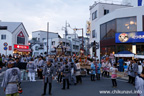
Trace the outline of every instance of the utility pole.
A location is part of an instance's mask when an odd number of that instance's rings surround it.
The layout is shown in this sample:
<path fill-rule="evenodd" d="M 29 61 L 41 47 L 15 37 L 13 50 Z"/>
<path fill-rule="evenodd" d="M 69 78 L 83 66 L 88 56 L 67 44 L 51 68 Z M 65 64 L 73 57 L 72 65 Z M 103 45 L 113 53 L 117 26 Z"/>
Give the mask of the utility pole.
<path fill-rule="evenodd" d="M 83 35 L 83 27 L 82 29 L 82 48 L 84 52 L 84 44 L 83 46 L 84 41 L 83 40 L 84 40 Z"/>
<path fill-rule="evenodd" d="M 49 42 L 48 44 L 49 39 L 48 41 L 49 37 L 49 22 L 47 22 L 47 56 L 48 54 L 49 45 L 48 47 Z"/>

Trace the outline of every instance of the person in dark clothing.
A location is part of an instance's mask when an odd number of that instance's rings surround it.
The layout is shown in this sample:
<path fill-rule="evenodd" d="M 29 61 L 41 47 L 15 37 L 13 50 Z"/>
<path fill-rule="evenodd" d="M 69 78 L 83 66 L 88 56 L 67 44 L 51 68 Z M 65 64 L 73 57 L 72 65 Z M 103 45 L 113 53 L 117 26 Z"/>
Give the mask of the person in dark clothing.
<path fill-rule="evenodd" d="M 69 80 L 71 71 L 69 70 L 71 70 L 69 66 L 68 65 L 67 61 L 65 61 L 63 66 L 61 70 L 63 77 L 63 88 L 61 89 L 65 90 L 66 82 L 67 84 L 67 89 L 69 89 Z"/>
<path fill-rule="evenodd" d="M 19 65 L 20 63 L 19 58 L 16 58 L 15 60 L 14 67 L 18 67 L 19 69 Z"/>

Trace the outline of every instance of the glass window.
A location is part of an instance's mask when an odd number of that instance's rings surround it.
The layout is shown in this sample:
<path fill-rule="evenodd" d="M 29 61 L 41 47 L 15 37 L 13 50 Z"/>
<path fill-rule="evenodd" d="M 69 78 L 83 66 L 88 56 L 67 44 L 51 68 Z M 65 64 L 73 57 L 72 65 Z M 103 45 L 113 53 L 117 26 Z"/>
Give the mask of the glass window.
<path fill-rule="evenodd" d="M 17 37 L 17 44 L 23 44 L 24 46 L 25 42 L 25 38 L 23 37 Z"/>
<path fill-rule="evenodd" d="M 132 52 L 132 45 L 130 44 L 124 44 L 120 45 L 117 45 L 117 52 L 115 53 L 123 51 L 128 51 Z"/>
<path fill-rule="evenodd" d="M 136 17 L 127 17 L 125 18 L 121 18 L 117 19 L 117 25 L 116 23 L 117 27 L 117 32 L 132 32 L 137 31 L 137 24 Z"/>
<path fill-rule="evenodd" d="M 107 38 L 114 38 L 115 37 L 116 29 L 116 20 L 112 20 L 112 21 L 107 22 L 106 27 L 107 25 L 106 29 L 108 30 L 106 30 L 107 34 Z"/>
<path fill-rule="evenodd" d="M 95 38 L 96 36 L 95 37 L 96 33 L 95 35 L 95 30 L 93 30 L 92 33 L 92 38 Z"/>
<path fill-rule="evenodd" d="M 104 15 L 108 14 L 109 12 L 109 10 L 105 9 L 104 10 Z"/>
<path fill-rule="evenodd" d="M 35 48 L 36 52 L 39 48 L 37 45 Z"/>
<path fill-rule="evenodd" d="M 106 23 L 105 23 L 101 25 L 100 26 L 100 36 L 101 40 L 105 38 L 106 40 Z"/>
<path fill-rule="evenodd" d="M 38 38 L 38 41 L 40 41 L 40 38 Z"/>
<path fill-rule="evenodd" d="M 96 11 L 92 13 L 92 20 L 96 19 L 97 17 L 97 11 Z"/>
<path fill-rule="evenodd" d="M 1 35 L 1 40 L 6 40 L 6 35 Z"/>
<path fill-rule="evenodd" d="M 52 41 L 52 45 L 55 45 L 55 41 Z"/>
<path fill-rule="evenodd" d="M 141 42 L 140 44 L 137 44 L 136 47 L 136 53 L 139 55 L 144 55 L 144 46 Z"/>
<path fill-rule="evenodd" d="M 47 39 L 45 38 L 42 39 L 43 41 Z"/>

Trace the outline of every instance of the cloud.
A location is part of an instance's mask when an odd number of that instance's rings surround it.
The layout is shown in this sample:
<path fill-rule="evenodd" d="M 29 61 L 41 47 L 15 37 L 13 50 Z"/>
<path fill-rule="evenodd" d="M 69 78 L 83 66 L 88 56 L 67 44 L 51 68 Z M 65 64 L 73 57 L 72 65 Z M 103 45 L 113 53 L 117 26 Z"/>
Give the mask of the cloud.
<path fill-rule="evenodd" d="M 72 27 L 84 28 L 85 29 L 86 22 L 89 18 L 89 7 L 92 3 L 93 5 L 94 0 L 1 0 L 0 13 L 0 20 L 4 21 L 13 22 L 23 22 L 24 25 L 29 34 L 31 35 L 32 31 L 41 30 L 46 30 L 47 28 L 47 22 L 50 22 L 50 31 L 54 32 L 58 32 L 62 37 L 64 33 L 65 32 L 61 30 L 64 25 L 66 20 L 70 23 Z M 73 32 L 70 28 L 68 33 L 72 33 Z"/>

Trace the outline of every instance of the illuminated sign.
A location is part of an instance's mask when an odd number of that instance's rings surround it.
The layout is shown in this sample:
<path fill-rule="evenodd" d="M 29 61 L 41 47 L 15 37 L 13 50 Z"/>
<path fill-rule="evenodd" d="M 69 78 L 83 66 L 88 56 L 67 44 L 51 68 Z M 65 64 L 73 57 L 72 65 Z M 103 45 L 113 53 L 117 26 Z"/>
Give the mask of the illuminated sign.
<path fill-rule="evenodd" d="M 115 43 L 139 43 L 144 42 L 144 32 L 126 32 L 124 33 L 116 33 L 115 36 Z"/>
<path fill-rule="evenodd" d="M 14 48 L 17 49 L 29 49 L 29 46 L 25 45 L 20 45 L 14 44 Z"/>

